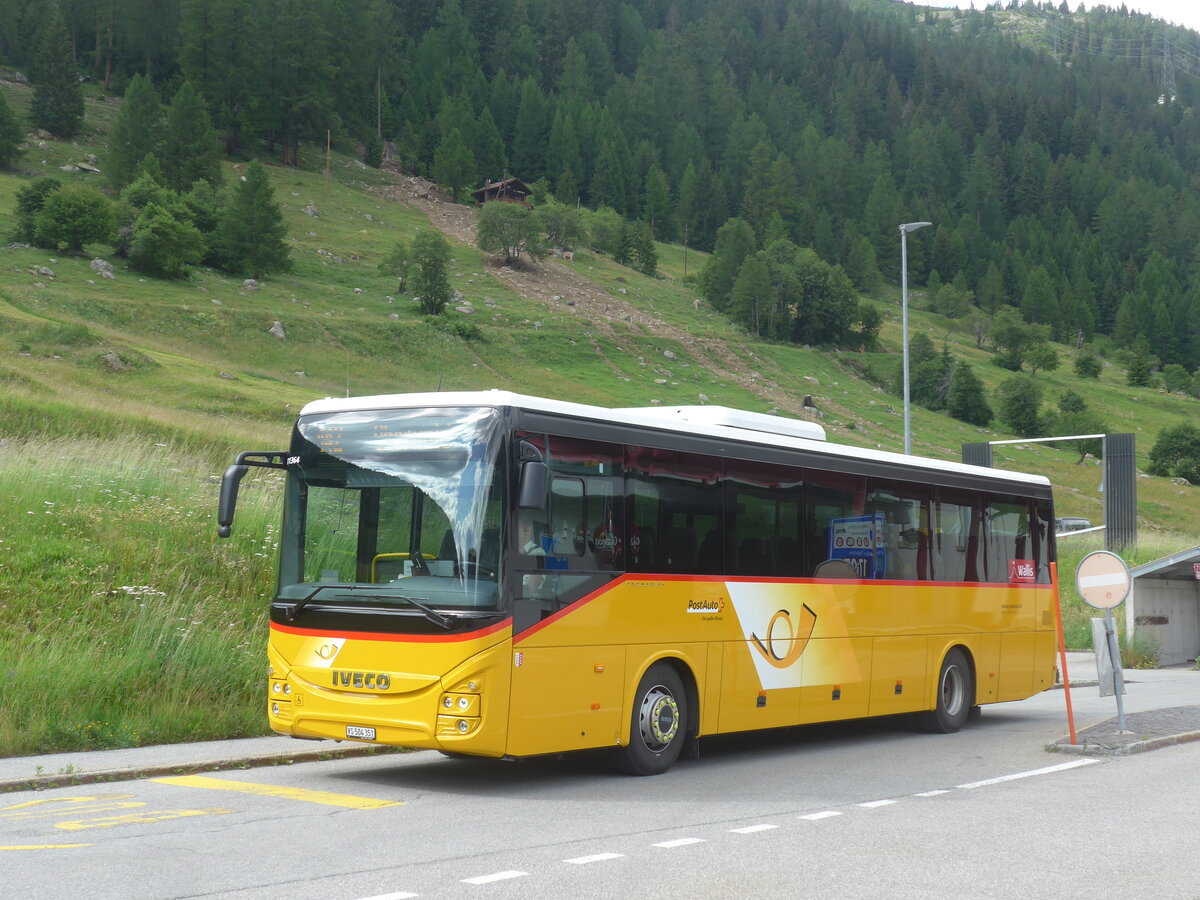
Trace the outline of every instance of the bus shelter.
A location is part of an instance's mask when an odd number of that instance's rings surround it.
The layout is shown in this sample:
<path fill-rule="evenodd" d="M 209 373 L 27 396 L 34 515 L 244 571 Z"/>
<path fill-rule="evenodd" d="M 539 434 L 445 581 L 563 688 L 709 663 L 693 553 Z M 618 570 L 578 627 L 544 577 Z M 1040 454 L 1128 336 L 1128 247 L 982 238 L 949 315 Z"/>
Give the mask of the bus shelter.
<path fill-rule="evenodd" d="M 1200 656 L 1200 545 L 1131 569 L 1132 589 L 1126 605 L 1126 629 L 1128 634 L 1143 633 L 1153 638 L 1159 646 L 1159 660 L 1161 665 L 1187 664 Z"/>

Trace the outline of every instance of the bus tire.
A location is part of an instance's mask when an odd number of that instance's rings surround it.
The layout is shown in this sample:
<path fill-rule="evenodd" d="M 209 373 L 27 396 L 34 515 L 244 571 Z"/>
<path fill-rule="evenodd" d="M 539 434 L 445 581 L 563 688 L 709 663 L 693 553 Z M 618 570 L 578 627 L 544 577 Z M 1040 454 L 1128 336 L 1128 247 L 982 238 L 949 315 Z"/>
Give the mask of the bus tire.
<path fill-rule="evenodd" d="M 935 709 L 920 714 L 920 724 L 923 730 L 932 733 L 956 733 L 966 721 L 975 702 L 973 672 L 966 655 L 960 647 L 954 647 L 947 653 L 942 663 L 938 678 Z"/>
<path fill-rule="evenodd" d="M 641 680 L 634 697 L 629 742 L 622 750 L 622 766 L 629 774 L 644 775 L 656 775 L 665 772 L 678 758 L 685 740 L 688 720 L 687 695 L 683 682 L 675 668 L 668 663 L 658 662 L 650 667 Z"/>

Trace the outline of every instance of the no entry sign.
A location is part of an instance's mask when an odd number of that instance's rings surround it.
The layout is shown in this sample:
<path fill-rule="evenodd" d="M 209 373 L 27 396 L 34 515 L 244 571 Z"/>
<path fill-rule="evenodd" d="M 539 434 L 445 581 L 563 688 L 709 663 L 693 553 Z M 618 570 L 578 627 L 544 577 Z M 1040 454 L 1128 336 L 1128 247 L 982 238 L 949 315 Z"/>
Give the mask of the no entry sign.
<path fill-rule="evenodd" d="M 1101 550 L 1090 553 L 1081 561 L 1077 569 L 1076 585 L 1079 595 L 1092 607 L 1103 610 L 1110 610 L 1124 603 L 1130 589 L 1131 581 L 1127 565 L 1120 557 L 1113 553 Z"/>

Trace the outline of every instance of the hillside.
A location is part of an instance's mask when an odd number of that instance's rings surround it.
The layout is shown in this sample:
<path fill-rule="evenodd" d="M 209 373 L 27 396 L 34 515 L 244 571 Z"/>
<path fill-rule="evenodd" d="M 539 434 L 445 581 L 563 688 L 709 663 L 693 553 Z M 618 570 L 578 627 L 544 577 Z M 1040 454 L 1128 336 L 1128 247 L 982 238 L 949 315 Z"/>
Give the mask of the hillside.
<path fill-rule="evenodd" d="M 903 442 L 900 398 L 863 379 L 860 372 L 890 373 L 899 361 L 899 290 L 888 284 L 869 298 L 884 314 L 881 352 L 823 351 L 755 339 L 714 310 L 683 282 L 684 248 L 660 243 L 661 277 L 653 280 L 594 253 L 577 253 L 571 262 L 554 257 L 520 270 L 501 267 L 472 247 L 474 213 L 420 178 L 366 167 L 353 157 L 338 155 L 329 180 L 322 175 L 324 159 L 302 154 L 302 167 L 270 170 L 294 245 L 295 271 L 246 290 L 238 279 L 204 268 L 182 283 L 145 278 L 118 265 L 115 280 L 100 279 L 85 259 L 59 258 L 33 248 L 5 249 L 9 261 L 0 274 L 0 314 L 13 341 L 0 366 L 6 388 L 2 401 L 10 434 L 115 434 L 130 428 L 189 439 L 224 452 L 251 442 L 282 442 L 295 409 L 310 398 L 332 394 L 496 387 L 611 406 L 708 402 L 801 416 L 808 395 L 833 440 L 897 450 Z M 1120 427 L 1137 433 L 1140 464 L 1162 427 L 1196 417 L 1196 398 L 1125 386 L 1123 371 L 1110 363 L 1098 381 L 1076 379 L 1068 367 L 1038 375 L 1050 404 L 1062 390 L 1074 390 Z M 443 318 L 425 318 L 376 266 L 394 242 L 433 224 L 454 241 L 453 284 L 463 300 Z M 1096 479 L 1071 451 L 1020 445 L 1001 451 L 1007 465 L 1045 472 L 1063 487 L 1060 511 L 1100 519 Z M 0 176 L 0 209 L 11 209 L 20 184 L 91 154 L 102 158 L 112 102 L 94 97 L 87 102 L 93 143 L 36 142 L 19 171 Z M 928 297 L 916 286 L 911 293 L 911 327 L 970 362 L 991 392 L 1009 373 L 992 365 L 962 322 L 925 312 Z M 913 405 L 914 450 L 932 456 L 956 460 L 965 441 L 1011 438 L 1008 433 L 971 427 Z M 1148 528 L 1195 531 L 1188 490 L 1158 479 L 1141 481 L 1140 515 Z M 5 93 L 18 111 L 28 104 L 28 87 L 6 83 Z M 687 265 L 694 276 L 705 256 L 691 249 Z M 274 321 L 281 322 L 286 340 L 268 333 Z M 62 177 L 86 181 L 97 177 L 75 172 Z M 1074 349 L 1059 345 L 1056 351 L 1069 361 Z M 101 361 L 111 350 L 122 362 Z"/>
<path fill-rule="evenodd" d="M 879 348 L 819 347 L 759 338 L 703 300 L 693 281 L 708 255 L 675 243 L 658 243 L 660 278 L 648 278 L 593 251 L 508 270 L 473 248 L 474 212 L 415 174 L 363 165 L 354 142 L 341 140 L 326 178 L 324 152 L 301 143 L 294 166 L 268 165 L 288 230 L 295 271 L 250 283 L 203 267 L 181 282 L 135 274 L 103 244 L 75 257 L 18 245 L 0 248 L 0 447 L 0 495 L 15 499 L 0 520 L 0 652 L 10 676 L 0 680 L 0 754 L 258 733 L 265 601 L 271 592 L 278 486 L 269 476 L 247 480 L 234 540 L 215 541 L 216 478 L 237 450 L 283 447 L 299 406 L 319 396 L 431 390 L 500 388 L 609 406 L 710 403 L 819 419 L 833 441 L 894 450 L 903 447 L 901 400 L 882 387 L 899 362 L 899 286 L 886 280 L 861 295 L 883 315 Z M 1050 406 L 1064 390 L 1075 391 L 1117 428 L 1137 433 L 1140 466 L 1163 427 L 1197 418 L 1197 398 L 1128 385 L 1111 341 L 1098 344 L 1106 365 L 1098 380 L 1077 379 L 1069 365 L 1036 375 Z M 16 170 L 0 173 L 0 219 L 9 222 L 18 189 L 42 175 L 103 187 L 102 176 L 60 168 L 95 157 L 102 170 L 119 101 L 94 85 L 88 87 L 84 128 L 73 142 L 32 134 Z M 453 240 L 452 285 L 462 295 L 443 317 L 426 317 L 378 266 L 396 241 L 434 227 Z M 1046 474 L 1057 486 L 1058 513 L 1102 520 L 1098 464 L 1039 443 L 998 447 L 998 465 Z M 1138 482 L 1142 534 L 1166 533 L 1167 550 L 1200 542 L 1195 487 L 1145 477 Z M 966 321 L 931 313 L 929 292 L 913 280 L 910 329 L 971 364 L 992 397 L 1010 373 L 992 364 L 990 352 L 977 346 Z M 997 427 L 983 429 L 913 406 L 914 452 L 958 460 L 962 442 L 1013 437 Z M 0 88 L 18 115 L 29 112 L 29 85 L 6 80 Z M 249 151 L 224 162 L 227 184 L 245 172 Z M 97 255 L 113 262 L 115 278 L 105 279 L 89 265 Z M 1066 362 L 1076 346 L 1053 344 Z"/>

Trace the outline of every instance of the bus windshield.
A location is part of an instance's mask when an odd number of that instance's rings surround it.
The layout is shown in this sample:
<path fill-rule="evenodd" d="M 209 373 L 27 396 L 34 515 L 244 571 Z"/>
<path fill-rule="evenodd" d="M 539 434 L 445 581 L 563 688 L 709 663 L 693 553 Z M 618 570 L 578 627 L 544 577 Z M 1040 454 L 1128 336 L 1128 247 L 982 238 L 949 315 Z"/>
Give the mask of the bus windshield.
<path fill-rule="evenodd" d="M 281 547 L 279 599 L 305 604 L 384 607 L 403 609 L 497 609 L 504 485 L 499 411 L 488 408 L 424 408 L 340 412 L 302 416 L 293 435 Z"/>

